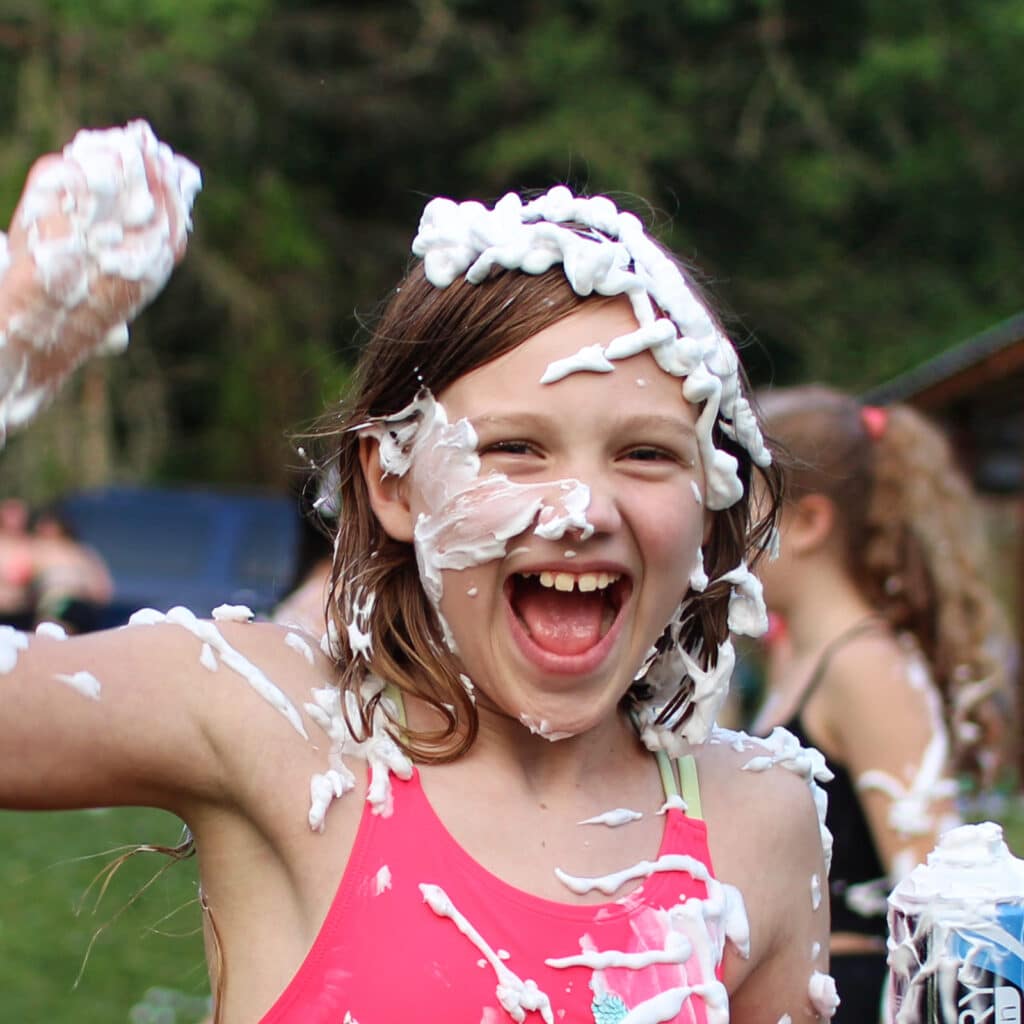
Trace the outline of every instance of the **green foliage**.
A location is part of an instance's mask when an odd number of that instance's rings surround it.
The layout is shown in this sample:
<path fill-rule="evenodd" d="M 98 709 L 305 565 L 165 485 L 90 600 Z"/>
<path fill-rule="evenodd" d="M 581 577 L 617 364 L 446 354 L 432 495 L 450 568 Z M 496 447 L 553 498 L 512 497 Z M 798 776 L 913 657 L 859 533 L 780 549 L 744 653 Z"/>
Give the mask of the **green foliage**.
<path fill-rule="evenodd" d="M 140 6 L 127 0 L 11 0 L 10 22 L 0 40 L 0 73 L 12 86 L 0 92 L 0 199 L 10 208 L 33 156 L 66 140 L 76 127 L 148 117 L 162 137 L 200 163 L 205 179 L 191 252 L 169 291 L 137 331 L 148 355 L 117 371 L 114 419 L 130 425 L 129 395 L 137 408 L 161 409 L 146 456 L 115 455 L 114 471 L 250 482 L 281 482 L 285 434 L 336 397 L 365 317 L 400 274 L 423 199 L 432 194 L 493 197 L 507 189 L 544 187 L 562 179 L 593 192 L 612 192 L 632 208 L 647 209 L 666 241 L 705 269 L 738 337 L 758 337 L 748 356 L 757 381 L 818 378 L 856 389 L 874 384 L 1018 309 L 1022 200 L 1024 0 L 982 0 L 968 4 L 874 0 L 684 0 L 678 3 L 565 0 L 511 7 L 474 0 L 392 0 L 335 5 L 321 0 L 161 0 Z"/>
<path fill-rule="evenodd" d="M 70 31 L 83 31 L 112 39 L 114 32 L 129 30 L 129 39 L 158 39 L 168 55 L 176 59 L 214 60 L 239 45 L 244 45 L 266 15 L 269 4 L 260 0 L 149 0 L 144 5 L 131 0 L 50 0 L 48 7 L 51 15 L 58 24 Z"/>

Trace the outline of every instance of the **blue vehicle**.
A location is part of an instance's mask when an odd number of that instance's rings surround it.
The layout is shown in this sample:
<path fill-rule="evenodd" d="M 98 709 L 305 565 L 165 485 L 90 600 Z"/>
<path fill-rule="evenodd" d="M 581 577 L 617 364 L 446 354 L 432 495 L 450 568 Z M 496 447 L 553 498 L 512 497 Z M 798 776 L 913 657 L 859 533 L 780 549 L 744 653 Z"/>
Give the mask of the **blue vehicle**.
<path fill-rule="evenodd" d="M 299 568 L 301 529 L 298 504 L 294 496 L 146 487 L 112 487 L 68 496 L 59 505 L 60 514 L 78 540 L 96 550 L 107 563 L 116 588 L 112 602 L 100 611 L 98 627 L 120 625 L 140 606 L 164 610 L 175 605 L 183 605 L 205 618 L 221 603 L 249 605 L 257 615 L 266 615 L 293 585 Z"/>

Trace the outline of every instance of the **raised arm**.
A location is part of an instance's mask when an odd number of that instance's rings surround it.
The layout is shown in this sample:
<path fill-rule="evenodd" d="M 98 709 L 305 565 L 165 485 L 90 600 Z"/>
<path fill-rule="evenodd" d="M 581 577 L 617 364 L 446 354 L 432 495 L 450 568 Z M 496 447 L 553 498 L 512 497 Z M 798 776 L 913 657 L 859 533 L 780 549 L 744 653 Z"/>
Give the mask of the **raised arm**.
<path fill-rule="evenodd" d="M 200 186 L 199 169 L 158 141 L 147 124 L 138 120 L 122 128 L 79 132 L 61 153 L 42 156 L 32 167 L 6 237 L 0 234 L 0 429 L 21 426 L 52 396 L 73 369 L 91 355 L 101 350 L 119 351 L 127 342 L 127 323 L 160 292 L 185 249 L 192 202 Z"/>

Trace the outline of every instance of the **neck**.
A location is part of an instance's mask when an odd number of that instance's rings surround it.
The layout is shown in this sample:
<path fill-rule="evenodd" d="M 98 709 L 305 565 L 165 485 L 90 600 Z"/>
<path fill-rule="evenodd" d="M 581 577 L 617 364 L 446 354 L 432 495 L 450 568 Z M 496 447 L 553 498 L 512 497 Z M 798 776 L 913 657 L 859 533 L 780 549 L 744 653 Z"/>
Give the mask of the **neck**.
<path fill-rule="evenodd" d="M 541 799 L 563 793 L 605 789 L 611 777 L 621 777 L 626 765 L 639 764 L 642 770 L 649 770 L 650 754 L 642 745 L 627 715 L 617 710 L 580 734 L 558 739 L 550 739 L 491 705 L 482 694 L 478 697 L 479 730 L 473 747 L 457 762 L 469 771 L 499 769 L 512 785 L 520 787 Z M 420 705 L 409 709 L 409 722 L 414 728 L 424 726 L 425 709 Z"/>
<path fill-rule="evenodd" d="M 872 614 L 874 610 L 861 594 L 851 578 L 833 562 L 829 561 L 806 572 L 796 598 L 782 611 L 786 619 L 788 634 L 795 655 L 812 653 L 857 622 Z"/>

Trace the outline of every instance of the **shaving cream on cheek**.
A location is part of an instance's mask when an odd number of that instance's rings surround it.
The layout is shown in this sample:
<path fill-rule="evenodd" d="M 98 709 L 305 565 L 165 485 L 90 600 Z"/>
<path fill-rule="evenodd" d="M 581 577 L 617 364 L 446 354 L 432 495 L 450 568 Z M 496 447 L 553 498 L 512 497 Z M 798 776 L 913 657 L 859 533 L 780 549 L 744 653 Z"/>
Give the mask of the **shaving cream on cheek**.
<path fill-rule="evenodd" d="M 476 433 L 468 420 L 461 419 L 450 425 L 445 408 L 424 389 L 409 406 L 392 416 L 371 421 L 360 428 L 361 434 L 378 439 L 381 468 L 386 475 L 408 476 L 421 510 L 414 527 L 414 543 L 421 582 L 436 609 L 444 593 L 442 570 L 461 570 L 506 557 L 509 541 L 531 529 L 543 539 L 556 540 L 575 530 L 584 540 L 594 532 L 585 515 L 591 499 L 588 486 L 573 479 L 518 484 L 499 472 L 482 475 Z"/>

